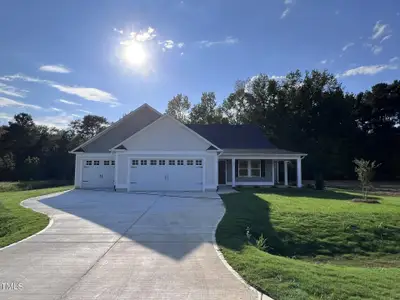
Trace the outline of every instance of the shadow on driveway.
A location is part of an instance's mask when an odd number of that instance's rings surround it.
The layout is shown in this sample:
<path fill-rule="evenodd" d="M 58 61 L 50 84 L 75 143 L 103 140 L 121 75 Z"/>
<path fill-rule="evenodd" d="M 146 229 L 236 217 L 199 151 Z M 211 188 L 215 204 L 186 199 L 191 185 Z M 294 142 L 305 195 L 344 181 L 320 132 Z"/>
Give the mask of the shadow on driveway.
<path fill-rule="evenodd" d="M 116 234 L 117 241 L 133 241 L 178 261 L 203 243 L 210 243 L 214 240 L 213 233 L 219 220 L 222 216 L 224 211 L 222 203 L 218 195 L 213 193 L 120 193 L 105 191 L 74 190 L 57 196 L 38 201 L 48 207 L 38 206 L 38 210 L 53 216 L 55 221 L 52 227 L 45 232 L 51 242 L 67 239 L 84 239 L 101 242 L 105 235 Z M 55 235 L 50 238 L 51 233 Z"/>

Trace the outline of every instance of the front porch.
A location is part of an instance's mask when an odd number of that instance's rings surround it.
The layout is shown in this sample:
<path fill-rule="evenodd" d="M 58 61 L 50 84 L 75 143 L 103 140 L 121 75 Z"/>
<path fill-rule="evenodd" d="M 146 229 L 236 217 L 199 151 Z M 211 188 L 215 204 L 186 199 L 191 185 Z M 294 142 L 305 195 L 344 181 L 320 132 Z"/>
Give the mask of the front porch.
<path fill-rule="evenodd" d="M 296 186 L 300 188 L 302 185 L 302 178 L 301 163 L 305 155 L 292 153 L 289 155 L 267 155 L 254 155 L 250 156 L 240 155 L 229 156 L 225 155 L 221 155 L 218 160 L 218 185 L 221 186 L 225 185 L 234 187 L 237 186 L 271 186 L 279 184 L 285 186 L 289 186 L 289 177 L 288 166 L 291 161 L 295 162 L 296 166 Z M 281 169 L 283 167 L 283 174 L 282 174 Z"/>

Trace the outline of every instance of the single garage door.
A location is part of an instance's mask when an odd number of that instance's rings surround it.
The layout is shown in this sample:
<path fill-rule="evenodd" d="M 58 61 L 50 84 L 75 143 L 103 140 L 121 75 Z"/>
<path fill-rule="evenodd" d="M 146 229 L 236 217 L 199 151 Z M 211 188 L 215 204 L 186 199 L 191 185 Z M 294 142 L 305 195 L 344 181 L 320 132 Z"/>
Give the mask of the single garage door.
<path fill-rule="evenodd" d="M 82 181 L 82 188 L 114 188 L 114 180 L 115 160 L 106 160 L 92 159 L 94 160 L 87 159 L 89 160 L 84 160 L 83 164 Z"/>
<path fill-rule="evenodd" d="M 140 158 L 130 159 L 130 191 L 201 191 L 203 188 L 203 161 L 201 158 L 195 159 L 178 159 L 162 158 L 154 159 Z"/>

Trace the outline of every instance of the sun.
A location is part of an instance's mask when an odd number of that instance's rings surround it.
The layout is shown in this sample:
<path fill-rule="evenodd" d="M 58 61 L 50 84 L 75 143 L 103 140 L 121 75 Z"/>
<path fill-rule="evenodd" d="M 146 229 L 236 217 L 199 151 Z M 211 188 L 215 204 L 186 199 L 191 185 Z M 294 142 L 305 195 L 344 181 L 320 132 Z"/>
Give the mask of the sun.
<path fill-rule="evenodd" d="M 132 43 L 124 47 L 123 54 L 124 60 L 126 60 L 129 64 L 139 66 L 145 64 L 145 63 L 147 59 L 147 55 L 145 50 L 142 44 L 135 42 Z"/>

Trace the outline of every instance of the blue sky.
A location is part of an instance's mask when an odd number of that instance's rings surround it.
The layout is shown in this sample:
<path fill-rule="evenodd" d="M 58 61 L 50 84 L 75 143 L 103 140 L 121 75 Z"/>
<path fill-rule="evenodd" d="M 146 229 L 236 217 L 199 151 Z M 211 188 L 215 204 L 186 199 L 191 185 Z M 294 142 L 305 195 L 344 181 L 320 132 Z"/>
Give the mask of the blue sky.
<path fill-rule="evenodd" d="M 168 100 L 178 93 L 187 94 L 192 103 L 197 103 L 203 91 L 214 91 L 220 103 L 233 89 L 235 81 L 263 73 L 273 76 L 282 76 L 293 70 L 327 69 L 338 76 L 348 92 L 360 92 L 379 82 L 385 82 L 400 78 L 400 3 L 396 0 L 369 1 L 363 0 L 250 0 L 244 1 L 224 0 L 190 0 L 84 1 L 76 0 L 66 1 L 38 0 L 34 1 L 2 0 L 0 15 L 0 122 L 4 123 L 17 112 L 29 112 L 38 123 L 61 127 L 89 112 L 104 116 L 113 121 L 146 102 L 161 111 L 165 110 Z"/>

